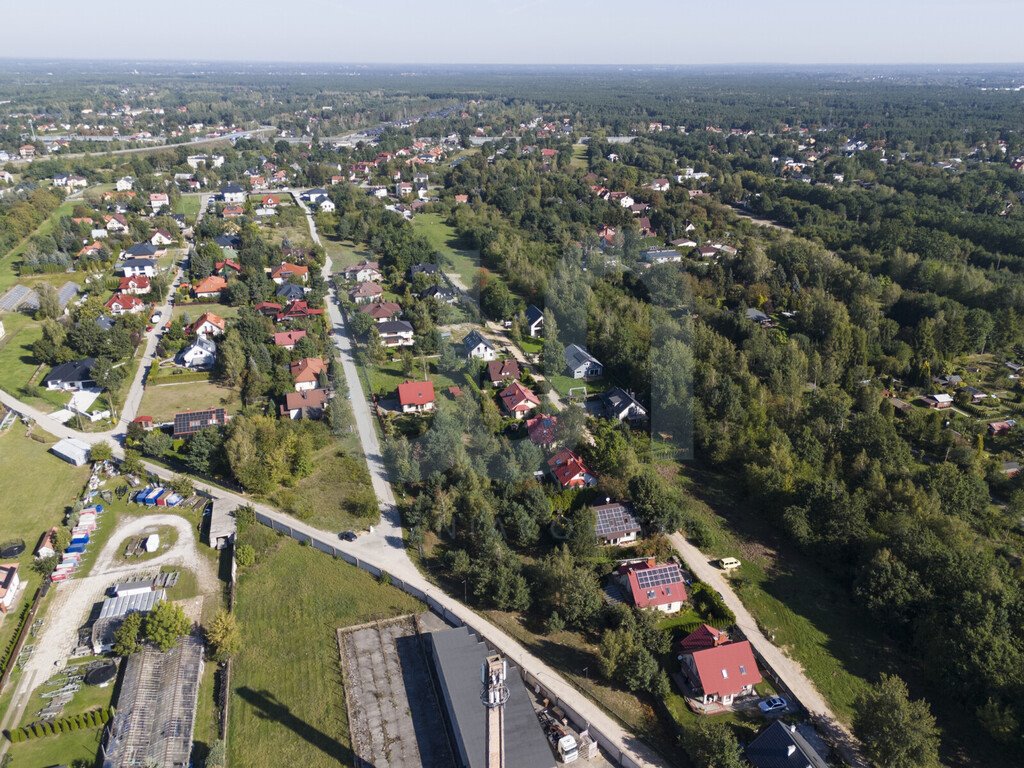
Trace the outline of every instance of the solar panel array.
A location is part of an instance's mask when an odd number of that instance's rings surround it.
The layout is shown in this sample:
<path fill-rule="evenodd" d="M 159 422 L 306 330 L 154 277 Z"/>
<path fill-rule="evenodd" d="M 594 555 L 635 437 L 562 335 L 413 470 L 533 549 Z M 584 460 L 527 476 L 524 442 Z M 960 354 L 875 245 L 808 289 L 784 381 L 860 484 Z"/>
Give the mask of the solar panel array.
<path fill-rule="evenodd" d="M 641 570 L 635 572 L 638 581 L 638 585 L 643 589 L 652 589 L 661 586 L 682 582 L 682 577 L 681 572 L 678 566 L 674 564 L 667 564 L 653 568 Z"/>
<path fill-rule="evenodd" d="M 606 535 L 611 533 L 626 532 L 636 530 L 640 527 L 637 521 L 623 505 L 618 505 L 597 508 L 596 529 L 596 535 Z"/>

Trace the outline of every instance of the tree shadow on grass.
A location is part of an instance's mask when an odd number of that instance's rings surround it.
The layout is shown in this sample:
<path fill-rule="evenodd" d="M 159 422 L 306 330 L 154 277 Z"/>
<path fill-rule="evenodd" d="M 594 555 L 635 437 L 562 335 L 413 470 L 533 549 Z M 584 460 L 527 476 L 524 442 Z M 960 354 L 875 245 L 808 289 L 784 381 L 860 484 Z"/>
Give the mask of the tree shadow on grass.
<path fill-rule="evenodd" d="M 259 717 L 281 724 L 311 745 L 344 765 L 354 765 L 354 756 L 350 748 L 293 714 L 290 708 L 282 703 L 271 692 L 264 690 L 257 691 L 247 687 L 241 687 L 236 692 L 241 698 L 256 708 Z M 364 762 L 364 768 L 374 768 Z"/>

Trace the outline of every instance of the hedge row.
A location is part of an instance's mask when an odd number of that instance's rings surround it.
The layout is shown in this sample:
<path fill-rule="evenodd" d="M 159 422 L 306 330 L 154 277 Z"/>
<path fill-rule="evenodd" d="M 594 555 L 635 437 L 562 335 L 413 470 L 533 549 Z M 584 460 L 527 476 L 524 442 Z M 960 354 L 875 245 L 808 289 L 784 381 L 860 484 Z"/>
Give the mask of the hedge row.
<path fill-rule="evenodd" d="M 37 738 L 80 730 L 90 730 L 106 724 L 112 716 L 112 707 L 100 708 L 69 717 L 47 722 L 38 722 L 12 730 L 8 730 L 3 733 L 10 742 L 17 743 Z"/>
<path fill-rule="evenodd" d="M 4 651 L 0 665 L 0 675 L 6 672 L 7 668 L 12 661 L 13 653 L 18 641 L 21 636 L 24 625 L 27 620 L 31 608 L 32 602 L 26 601 L 19 612 L 16 628 Z"/>

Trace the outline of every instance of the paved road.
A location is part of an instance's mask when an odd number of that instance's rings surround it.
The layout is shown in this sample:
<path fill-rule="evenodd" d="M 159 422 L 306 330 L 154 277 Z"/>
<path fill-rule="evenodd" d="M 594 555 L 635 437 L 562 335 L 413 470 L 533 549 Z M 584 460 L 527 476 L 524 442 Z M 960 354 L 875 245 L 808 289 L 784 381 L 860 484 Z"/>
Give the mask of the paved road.
<path fill-rule="evenodd" d="M 43 155 L 35 159 L 39 160 L 54 159 L 67 159 L 152 152 L 161 150 L 201 146 L 207 144 L 234 140 L 247 136 L 263 136 L 276 134 L 277 129 L 272 126 L 261 126 L 260 128 L 244 131 L 238 131 L 218 137 L 206 137 L 194 139 L 187 142 L 172 144 L 157 144 L 150 146 L 112 150 L 99 149 L 92 152 L 66 153 L 56 153 L 48 155 Z M 30 162 L 19 158 L 12 158 L 11 162 L 18 164 L 24 164 Z M 39 141 L 45 141 L 45 137 L 41 137 Z"/>
<path fill-rule="evenodd" d="M 728 578 L 706 555 L 677 532 L 669 536 L 672 544 L 693 575 L 719 592 L 736 617 L 736 624 L 757 651 L 775 671 L 790 690 L 814 718 L 819 726 L 834 742 L 845 746 L 842 750 L 844 758 L 853 766 L 863 764 L 856 754 L 856 741 L 847 728 L 839 722 L 828 704 L 798 664 L 767 639 L 758 626 L 756 621 L 733 590 Z"/>

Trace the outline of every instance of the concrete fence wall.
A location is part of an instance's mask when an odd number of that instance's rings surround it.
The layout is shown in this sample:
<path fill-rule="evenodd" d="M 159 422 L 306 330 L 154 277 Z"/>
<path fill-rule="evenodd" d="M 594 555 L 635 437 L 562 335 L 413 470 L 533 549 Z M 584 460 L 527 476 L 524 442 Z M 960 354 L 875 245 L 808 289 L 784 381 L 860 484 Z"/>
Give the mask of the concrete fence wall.
<path fill-rule="evenodd" d="M 641 768 L 638 764 L 620 750 L 618 746 L 584 719 L 567 703 L 555 695 L 547 686 L 532 675 L 521 669 L 521 673 L 526 684 L 539 690 L 554 704 L 564 711 L 577 730 L 587 730 L 590 735 L 612 758 L 622 768 Z M 334 546 L 331 542 L 296 531 L 289 526 L 258 511 L 255 520 L 302 543 L 306 543 L 326 554 L 351 564 L 379 578 L 382 573 L 380 569 Z M 466 622 L 452 613 L 435 598 L 398 578 L 387 574 L 392 585 L 425 603 L 435 613 L 455 627 L 466 626 L 483 640 L 485 634 L 470 622 Z"/>

